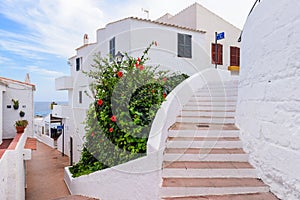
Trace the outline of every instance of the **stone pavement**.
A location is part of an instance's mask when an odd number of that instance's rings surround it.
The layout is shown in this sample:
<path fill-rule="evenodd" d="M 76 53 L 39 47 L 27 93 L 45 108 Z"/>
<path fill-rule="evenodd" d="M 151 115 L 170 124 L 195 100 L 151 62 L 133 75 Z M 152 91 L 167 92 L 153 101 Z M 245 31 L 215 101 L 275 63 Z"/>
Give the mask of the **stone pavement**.
<path fill-rule="evenodd" d="M 71 196 L 67 188 L 63 179 L 64 177 L 64 167 L 69 165 L 69 158 L 66 156 L 62 156 L 61 153 L 56 150 L 49 147 L 41 142 L 37 142 L 37 150 L 32 151 L 32 159 L 26 162 L 26 168 L 27 176 L 26 174 L 27 183 L 26 196 L 26 200 L 59 200 L 72 199 L 77 200 L 82 199 L 91 200 L 93 199 L 89 198 L 78 196 Z"/>

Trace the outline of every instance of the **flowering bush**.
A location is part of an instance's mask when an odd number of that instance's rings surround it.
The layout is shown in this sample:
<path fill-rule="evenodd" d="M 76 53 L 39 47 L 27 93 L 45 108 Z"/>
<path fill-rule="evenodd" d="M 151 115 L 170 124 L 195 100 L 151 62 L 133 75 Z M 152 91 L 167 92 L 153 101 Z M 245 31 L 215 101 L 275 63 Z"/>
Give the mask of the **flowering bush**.
<path fill-rule="evenodd" d="M 150 131 L 151 125 L 157 111 L 165 99 L 167 94 L 179 83 L 183 81 L 188 76 L 184 75 L 168 75 L 168 71 L 160 71 L 156 68 L 150 67 L 144 65 L 147 60 L 146 56 L 151 47 L 156 42 L 153 42 L 143 53 L 140 58 L 134 58 L 125 53 L 127 59 L 120 65 L 114 61 L 111 63 L 106 59 L 102 59 L 97 56 L 94 61 L 93 70 L 87 73 L 88 76 L 94 79 L 91 89 L 95 92 L 95 99 L 88 112 L 86 122 L 86 133 L 85 142 L 80 161 L 69 169 L 75 178 L 76 177 L 109 167 L 114 166 L 145 155 L 146 151 L 148 136 Z"/>

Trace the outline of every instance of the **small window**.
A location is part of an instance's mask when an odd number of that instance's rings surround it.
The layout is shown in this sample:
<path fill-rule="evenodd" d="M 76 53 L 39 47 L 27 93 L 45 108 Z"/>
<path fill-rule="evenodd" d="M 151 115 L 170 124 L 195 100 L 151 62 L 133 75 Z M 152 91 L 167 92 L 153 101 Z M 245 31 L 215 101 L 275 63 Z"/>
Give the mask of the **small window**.
<path fill-rule="evenodd" d="M 232 47 L 231 45 L 230 50 L 230 66 L 240 66 L 240 48 L 238 47 Z"/>
<path fill-rule="evenodd" d="M 211 52 L 212 52 L 211 57 L 212 55 L 212 64 L 216 64 L 217 63 L 219 65 L 223 65 L 223 45 L 221 44 L 217 44 L 217 61 L 215 61 L 215 52 L 216 44 L 212 43 Z"/>
<path fill-rule="evenodd" d="M 178 57 L 191 58 L 192 58 L 192 37 L 191 35 L 183 34 L 178 33 Z"/>
<path fill-rule="evenodd" d="M 76 71 L 79 71 L 81 69 L 82 61 L 82 57 L 78 57 L 77 59 L 76 57 Z"/>
<path fill-rule="evenodd" d="M 113 38 L 109 41 L 109 51 L 110 61 L 112 61 L 115 57 L 115 37 Z"/>
<path fill-rule="evenodd" d="M 79 91 L 79 104 L 82 104 L 82 91 Z"/>

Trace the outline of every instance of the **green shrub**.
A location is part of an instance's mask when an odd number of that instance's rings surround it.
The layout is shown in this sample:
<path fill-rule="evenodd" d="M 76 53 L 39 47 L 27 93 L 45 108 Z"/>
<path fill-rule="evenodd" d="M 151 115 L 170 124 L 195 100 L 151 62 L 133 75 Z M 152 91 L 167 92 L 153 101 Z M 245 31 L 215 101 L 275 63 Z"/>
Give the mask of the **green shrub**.
<path fill-rule="evenodd" d="M 141 58 L 133 58 L 125 54 L 126 60 L 120 65 L 113 61 L 112 63 L 105 59 L 101 59 L 98 55 L 94 60 L 95 64 L 91 66 L 95 69 L 86 73 L 89 77 L 94 79 L 91 90 L 95 92 L 95 101 L 90 107 L 87 114 L 86 125 L 86 133 L 84 147 L 80 160 L 77 164 L 70 168 L 70 172 L 76 177 L 123 163 L 146 155 L 148 137 L 153 120 L 157 111 L 160 107 L 166 96 L 173 88 L 187 77 L 186 75 L 180 75 L 170 74 L 166 71 L 160 71 L 156 68 L 143 65 L 149 59 L 145 57 L 153 44 L 153 42 L 144 52 Z"/>

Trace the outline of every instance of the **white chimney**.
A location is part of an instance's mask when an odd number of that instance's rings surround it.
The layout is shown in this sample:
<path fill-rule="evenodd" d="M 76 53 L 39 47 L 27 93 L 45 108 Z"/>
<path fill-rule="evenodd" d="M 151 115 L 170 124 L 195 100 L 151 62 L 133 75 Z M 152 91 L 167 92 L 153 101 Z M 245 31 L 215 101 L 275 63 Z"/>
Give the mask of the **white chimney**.
<path fill-rule="evenodd" d="M 87 45 L 89 42 L 88 34 L 84 34 L 84 45 Z"/>
<path fill-rule="evenodd" d="M 25 83 L 30 83 L 30 77 L 29 73 L 27 73 L 25 79 Z"/>

